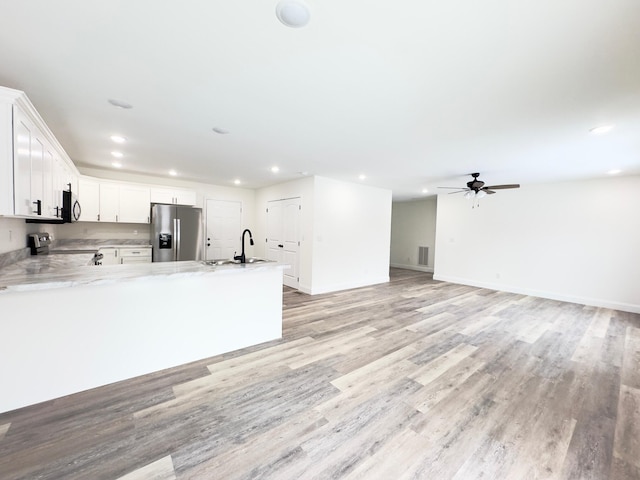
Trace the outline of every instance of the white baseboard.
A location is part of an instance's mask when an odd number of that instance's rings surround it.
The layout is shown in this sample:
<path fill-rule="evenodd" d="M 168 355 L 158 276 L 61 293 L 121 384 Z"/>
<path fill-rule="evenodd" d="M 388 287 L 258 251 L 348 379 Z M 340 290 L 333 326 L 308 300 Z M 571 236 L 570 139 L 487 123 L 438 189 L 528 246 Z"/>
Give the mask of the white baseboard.
<path fill-rule="evenodd" d="M 425 272 L 431 273 L 435 272 L 434 271 L 433 267 L 421 266 L 415 265 L 411 265 L 395 263 L 391 263 L 389 267 L 397 268 L 406 269 Z"/>
<path fill-rule="evenodd" d="M 327 285 L 313 288 L 310 292 L 304 292 L 313 295 L 327 293 L 364 287 L 384 283 L 388 283 L 390 279 L 388 275 L 387 277 L 382 277 L 363 280 L 362 281 Z"/>
<path fill-rule="evenodd" d="M 443 275 L 434 275 L 434 280 L 443 281 L 451 283 L 466 285 L 482 288 L 519 294 L 579 304 L 584 305 L 611 309 L 634 313 L 640 313 L 640 305 L 637 305 L 595 298 L 561 294 L 554 292 L 536 290 L 516 287 L 508 285 L 489 283 L 491 282 L 480 282 L 463 278 Z"/>

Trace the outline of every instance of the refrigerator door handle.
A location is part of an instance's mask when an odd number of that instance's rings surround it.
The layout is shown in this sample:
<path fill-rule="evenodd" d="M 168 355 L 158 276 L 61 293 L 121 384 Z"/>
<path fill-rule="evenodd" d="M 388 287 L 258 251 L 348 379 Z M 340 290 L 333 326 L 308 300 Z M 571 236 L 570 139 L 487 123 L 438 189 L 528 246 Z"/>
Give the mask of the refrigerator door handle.
<path fill-rule="evenodd" d="M 181 234 L 181 221 L 179 218 L 175 220 L 177 222 L 176 237 L 176 248 L 175 261 L 179 260 L 179 256 L 181 245 L 180 246 Z"/>
<path fill-rule="evenodd" d="M 173 218 L 173 244 L 172 248 L 173 260 L 175 261 L 177 258 L 177 219 Z"/>

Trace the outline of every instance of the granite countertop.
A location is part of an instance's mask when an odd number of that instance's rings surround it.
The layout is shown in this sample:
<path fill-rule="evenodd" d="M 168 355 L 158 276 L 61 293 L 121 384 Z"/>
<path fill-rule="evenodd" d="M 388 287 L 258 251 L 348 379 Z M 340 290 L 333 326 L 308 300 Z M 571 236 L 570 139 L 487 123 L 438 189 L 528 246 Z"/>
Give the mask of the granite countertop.
<path fill-rule="evenodd" d="M 200 261 L 164 262 L 156 263 L 142 263 L 118 265 L 94 265 L 92 260 L 96 252 L 101 248 L 151 248 L 150 244 L 128 240 L 65 240 L 51 244 L 49 255 L 29 256 L 0 269 L 0 293 L 71 287 L 80 285 L 113 283 L 121 281 L 161 276 L 187 275 L 191 276 L 218 273 L 230 273 L 267 268 L 284 268 L 285 266 L 276 262 L 248 264 L 210 265 Z"/>
<path fill-rule="evenodd" d="M 92 254 L 62 255 L 49 255 L 42 260 L 26 259 L 6 268 L 0 269 L 0 293 L 41 290 L 55 288 L 64 288 L 85 285 L 106 284 L 128 280 L 138 280 L 151 277 L 184 275 L 188 276 L 226 273 L 225 274 L 239 273 L 264 269 L 283 268 L 287 266 L 276 262 L 268 262 L 252 264 L 209 265 L 201 261 L 191 261 L 92 266 L 86 265 L 92 258 Z M 74 265 L 66 263 L 70 257 L 74 258 Z M 75 257 L 79 258 L 75 264 Z M 85 259 L 87 263 L 82 263 Z"/>

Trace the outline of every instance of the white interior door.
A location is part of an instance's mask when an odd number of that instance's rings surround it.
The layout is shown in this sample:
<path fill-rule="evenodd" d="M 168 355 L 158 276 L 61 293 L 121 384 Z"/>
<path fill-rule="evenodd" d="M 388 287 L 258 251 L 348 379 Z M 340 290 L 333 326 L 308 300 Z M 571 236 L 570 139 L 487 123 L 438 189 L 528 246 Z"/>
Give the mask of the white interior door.
<path fill-rule="evenodd" d="M 293 288 L 299 288 L 299 265 L 300 231 L 299 223 L 301 203 L 299 198 L 286 199 L 268 202 L 267 215 L 267 258 L 288 264 L 290 268 L 284 269 L 283 283 Z"/>
<path fill-rule="evenodd" d="M 207 199 L 206 204 L 206 246 L 205 257 L 207 260 L 220 259 L 231 259 L 237 251 L 238 255 L 241 248 L 241 227 L 242 205 L 240 201 L 226 201 Z"/>

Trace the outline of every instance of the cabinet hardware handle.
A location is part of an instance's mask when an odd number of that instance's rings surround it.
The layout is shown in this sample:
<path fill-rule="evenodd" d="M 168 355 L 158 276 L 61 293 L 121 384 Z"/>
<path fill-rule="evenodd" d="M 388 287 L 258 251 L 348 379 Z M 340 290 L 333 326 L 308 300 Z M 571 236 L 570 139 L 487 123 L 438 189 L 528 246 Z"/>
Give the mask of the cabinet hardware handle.
<path fill-rule="evenodd" d="M 116 222 L 118 222 L 118 215 L 115 216 Z"/>
<path fill-rule="evenodd" d="M 97 215 L 97 220 L 100 221 L 100 214 Z"/>
<path fill-rule="evenodd" d="M 280 248 L 283 248 L 285 246 L 282 244 L 278 244 L 279 249 Z"/>
<path fill-rule="evenodd" d="M 33 202 L 32 203 L 36 205 L 36 210 L 34 213 L 38 214 L 36 215 L 41 215 L 41 200 L 37 200 Z"/>

